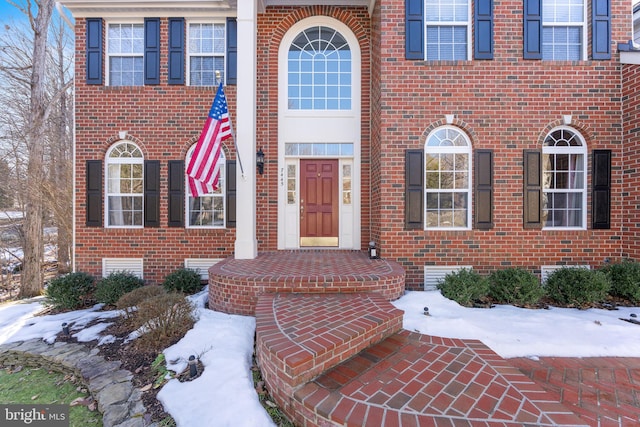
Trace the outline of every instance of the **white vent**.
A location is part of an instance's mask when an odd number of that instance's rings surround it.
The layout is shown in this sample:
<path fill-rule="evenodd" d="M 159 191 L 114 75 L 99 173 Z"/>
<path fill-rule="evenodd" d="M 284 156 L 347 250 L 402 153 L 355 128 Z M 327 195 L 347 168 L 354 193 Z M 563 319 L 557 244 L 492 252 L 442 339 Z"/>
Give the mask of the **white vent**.
<path fill-rule="evenodd" d="M 114 272 L 125 271 L 129 272 L 143 280 L 143 259 L 139 258 L 102 258 L 102 276 L 105 277 Z"/>
<path fill-rule="evenodd" d="M 222 259 L 194 258 L 189 258 L 184 260 L 184 264 L 185 268 L 191 269 L 195 270 L 199 272 L 202 280 L 208 280 L 208 269 Z"/>
<path fill-rule="evenodd" d="M 541 283 L 544 284 L 551 273 L 562 268 L 584 268 L 588 269 L 592 268 L 588 265 L 549 265 L 545 266 L 541 266 Z"/>
<path fill-rule="evenodd" d="M 427 291 L 432 290 L 436 290 L 438 284 L 443 280 L 446 275 L 462 269 L 464 268 L 468 269 L 472 269 L 472 266 L 433 266 L 429 265 L 424 267 L 424 290 Z"/>

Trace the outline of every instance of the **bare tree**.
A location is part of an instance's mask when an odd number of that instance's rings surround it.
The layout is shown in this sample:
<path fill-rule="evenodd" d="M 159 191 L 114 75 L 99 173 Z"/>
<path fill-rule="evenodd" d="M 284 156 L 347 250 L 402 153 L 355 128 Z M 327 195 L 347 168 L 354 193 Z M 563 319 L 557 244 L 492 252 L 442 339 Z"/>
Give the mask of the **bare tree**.
<path fill-rule="evenodd" d="M 3 43 L 0 70 L 14 84 L 9 86 L 13 96 L 26 96 L 27 103 L 18 102 L 13 106 L 15 115 L 11 124 L 14 134 L 10 137 L 15 141 L 22 141 L 26 150 L 27 162 L 25 180 L 21 193 L 25 200 L 25 218 L 23 230 L 23 267 L 21 279 L 20 297 L 29 297 L 41 294 L 44 283 L 42 269 L 44 247 L 43 222 L 46 211 L 46 201 L 56 197 L 47 197 L 48 190 L 47 181 L 53 176 L 54 182 L 60 175 L 52 172 L 56 167 L 46 168 L 45 155 L 51 160 L 55 151 L 56 158 L 61 157 L 57 150 L 47 150 L 47 141 L 51 141 L 51 119 L 62 105 L 67 109 L 66 104 L 61 101 L 70 85 L 66 85 L 55 78 L 53 86 L 57 88 L 52 91 L 51 79 L 47 71 L 51 62 L 48 40 L 55 0 L 26 0 L 14 3 L 8 0 L 24 13 L 28 20 L 31 36 L 21 40 L 12 34 L 10 42 Z"/>

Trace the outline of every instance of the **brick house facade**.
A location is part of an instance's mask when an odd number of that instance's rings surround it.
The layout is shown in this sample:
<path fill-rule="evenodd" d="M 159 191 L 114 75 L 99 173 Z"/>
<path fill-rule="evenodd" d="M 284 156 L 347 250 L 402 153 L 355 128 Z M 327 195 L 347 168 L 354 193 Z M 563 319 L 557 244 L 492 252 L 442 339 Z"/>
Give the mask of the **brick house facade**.
<path fill-rule="evenodd" d="M 539 274 L 562 265 L 587 265 L 593 268 L 624 258 L 639 258 L 638 193 L 639 71 L 632 59 L 622 64 L 620 49 L 633 58 L 631 6 L 624 0 L 575 0 L 570 14 L 556 1 L 507 2 L 487 0 L 453 1 L 407 0 L 302 1 L 138 2 L 134 4 L 66 0 L 76 20 L 75 238 L 74 269 L 100 276 L 123 267 L 139 272 L 148 283 L 158 283 L 170 272 L 184 265 L 201 268 L 231 256 L 252 257 L 259 251 L 314 249 L 364 250 L 374 240 L 383 257 L 399 262 L 406 270 L 406 287 L 422 290 L 447 271 L 467 265 L 485 273 L 508 266 L 522 266 Z M 211 65 L 221 72 L 237 143 L 224 144 L 224 183 L 219 193 L 206 200 L 192 200 L 185 185 L 184 165 L 199 134 L 216 91 Z M 325 190 L 329 193 L 330 213 L 312 213 L 311 198 Z M 264 175 L 255 173 L 255 151 L 265 152 Z M 541 8 L 558 6 L 555 14 Z"/>

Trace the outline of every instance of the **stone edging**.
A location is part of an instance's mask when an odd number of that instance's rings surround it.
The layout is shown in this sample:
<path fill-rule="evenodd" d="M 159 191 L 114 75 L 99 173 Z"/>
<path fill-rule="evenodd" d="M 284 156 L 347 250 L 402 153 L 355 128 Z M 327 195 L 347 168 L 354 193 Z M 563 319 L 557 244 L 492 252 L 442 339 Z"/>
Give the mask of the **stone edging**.
<path fill-rule="evenodd" d="M 50 345 L 38 338 L 26 341 L 0 345 L 0 363 L 7 365 L 21 365 L 41 367 L 66 373 L 72 373 L 82 379 L 91 394 L 97 402 L 98 409 L 103 415 L 103 427 L 145 427 L 144 415 L 146 410 L 142 401 L 142 392 L 133 386 L 132 381 L 133 376 L 128 370 L 120 369 L 121 361 L 107 361 L 102 357 L 98 355 L 99 350 L 95 348 L 91 349 L 77 343 L 56 342 Z"/>

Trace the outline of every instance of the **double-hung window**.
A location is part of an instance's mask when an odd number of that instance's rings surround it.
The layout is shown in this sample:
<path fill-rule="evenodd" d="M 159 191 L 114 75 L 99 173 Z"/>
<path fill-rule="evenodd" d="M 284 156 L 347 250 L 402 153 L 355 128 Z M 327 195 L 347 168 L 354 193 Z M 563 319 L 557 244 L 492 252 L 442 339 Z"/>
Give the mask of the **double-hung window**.
<path fill-rule="evenodd" d="M 225 79 L 224 73 L 225 67 L 226 37 L 226 25 L 224 22 L 216 23 L 195 23 L 193 22 L 188 24 L 188 66 L 189 84 L 192 86 L 214 86 L 217 84 L 216 77 L 216 72 L 219 72 L 219 76 L 224 83 Z"/>
<path fill-rule="evenodd" d="M 426 60 L 466 60 L 470 58 L 471 17 L 470 0 L 426 0 L 425 6 L 426 42 Z"/>
<path fill-rule="evenodd" d="M 191 187 L 188 182 L 185 188 L 187 188 L 186 194 L 187 218 L 188 218 L 187 227 L 192 228 L 225 228 L 226 198 L 226 183 L 225 179 L 226 173 L 224 151 L 221 150 L 219 160 L 220 168 L 219 170 L 218 189 L 207 189 L 208 193 L 198 197 L 194 197 L 191 191 Z M 185 163 L 189 164 L 195 148 L 195 144 L 189 151 Z"/>
<path fill-rule="evenodd" d="M 143 85 L 144 81 L 144 25 L 141 23 L 109 23 L 108 28 L 107 44 L 108 60 L 109 86 L 136 86 Z"/>
<path fill-rule="evenodd" d="M 466 229 L 470 227 L 471 213 L 471 145 L 464 133 L 454 127 L 444 126 L 433 131 L 428 137 L 425 145 L 426 191 L 426 228 Z"/>
<path fill-rule="evenodd" d="M 144 159 L 141 150 L 134 144 L 130 142 L 122 142 L 115 145 L 107 152 L 106 161 L 106 194 L 107 226 L 118 227 L 143 227 L 143 222 L 144 174 Z"/>
<path fill-rule="evenodd" d="M 542 0 L 542 59 L 547 60 L 582 60 L 586 55 L 586 45 L 585 41 L 587 28 L 586 22 L 586 8 L 584 0 Z"/>
<path fill-rule="evenodd" d="M 586 228 L 586 203 L 587 199 L 586 184 L 586 146 L 579 134 L 568 128 L 559 128 L 552 131 L 545 139 L 542 152 L 543 180 L 543 223 L 545 227 L 580 228 Z"/>

